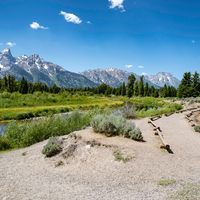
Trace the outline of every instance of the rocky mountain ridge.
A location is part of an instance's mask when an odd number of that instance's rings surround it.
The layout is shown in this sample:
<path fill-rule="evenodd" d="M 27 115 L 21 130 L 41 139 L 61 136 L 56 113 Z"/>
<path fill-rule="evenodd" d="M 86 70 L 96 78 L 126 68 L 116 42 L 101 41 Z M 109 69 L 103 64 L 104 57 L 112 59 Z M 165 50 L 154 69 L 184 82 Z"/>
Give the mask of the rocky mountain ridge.
<path fill-rule="evenodd" d="M 180 86 L 181 81 L 179 80 L 170 73 L 166 72 L 160 72 L 155 75 L 145 76 L 145 80 L 146 79 L 159 86 L 162 87 L 166 84 L 168 86 L 175 86 L 173 87 L 178 88 L 179 84 Z"/>
<path fill-rule="evenodd" d="M 15 75 L 16 79 L 17 80 L 21 80 L 22 76 L 24 76 L 28 81 L 33 82 L 41 82 L 47 84 L 50 88 L 54 82 L 57 86 L 62 87 L 95 87 L 98 85 L 85 77 L 79 74 L 73 73 L 68 71 L 57 65 L 50 62 L 47 62 L 40 58 L 38 54 L 35 54 L 28 57 L 26 54 L 22 55 L 18 57 L 14 57 L 11 53 L 10 49 L 7 48 L 0 53 L 0 79 L 5 73 L 6 75 L 10 74 Z"/>
<path fill-rule="evenodd" d="M 140 80 L 140 76 L 132 72 L 129 72 L 122 70 L 114 68 L 108 68 L 104 69 L 86 70 L 84 72 L 78 73 L 82 75 L 83 75 L 92 81 L 98 84 L 106 83 L 113 87 L 118 87 L 122 85 L 124 81 L 126 84 L 128 79 L 128 78 L 131 74 L 135 74 L 134 75 L 138 81 Z M 149 85 L 149 87 L 153 86 L 158 89 L 159 88 L 161 88 L 157 85 L 144 78 L 143 80 L 145 85 L 147 81 Z"/>

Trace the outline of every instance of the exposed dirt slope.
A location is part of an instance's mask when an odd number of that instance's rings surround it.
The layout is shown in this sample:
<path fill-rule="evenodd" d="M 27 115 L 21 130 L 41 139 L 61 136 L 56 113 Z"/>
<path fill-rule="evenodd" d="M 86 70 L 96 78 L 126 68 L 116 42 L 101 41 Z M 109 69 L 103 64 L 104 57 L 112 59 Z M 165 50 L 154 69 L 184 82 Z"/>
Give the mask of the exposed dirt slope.
<path fill-rule="evenodd" d="M 159 149 L 160 141 L 158 137 L 154 135 L 152 125 L 147 123 L 148 119 L 133 120 L 141 130 L 144 136 L 145 142 L 138 142 L 121 137 L 117 137 L 107 138 L 102 135 L 94 133 L 90 127 L 75 134 L 82 135 L 82 139 L 76 143 L 77 147 L 72 157 L 64 159 L 59 155 L 51 158 L 45 158 L 41 151 L 47 141 L 36 144 L 28 148 L 15 151 L 0 155 L 0 199 L 12 199 L 18 200 L 27 199 L 108 199 L 157 199 L 161 200 L 169 197 L 178 190 L 182 189 L 184 184 L 188 182 L 200 182 L 200 134 L 195 132 L 184 118 L 184 114 L 175 114 L 169 117 L 163 117 L 155 122 L 161 129 L 166 140 L 170 145 L 173 153 L 169 153 L 165 150 Z M 123 155 L 130 155 L 134 158 L 130 162 L 124 163 L 122 161 L 118 162 L 114 160 L 113 152 L 117 149 L 122 149 Z M 163 186 L 158 185 L 158 181 L 162 179 L 172 179 L 176 181 L 173 185 Z M 94 139 L 107 146 L 100 146 L 96 145 L 91 148 L 86 148 L 87 142 Z M 62 159 L 65 164 L 55 168 L 55 163 Z M 24 151 L 27 151 L 27 155 L 21 156 Z M 71 140 L 71 143 L 75 142 Z"/>

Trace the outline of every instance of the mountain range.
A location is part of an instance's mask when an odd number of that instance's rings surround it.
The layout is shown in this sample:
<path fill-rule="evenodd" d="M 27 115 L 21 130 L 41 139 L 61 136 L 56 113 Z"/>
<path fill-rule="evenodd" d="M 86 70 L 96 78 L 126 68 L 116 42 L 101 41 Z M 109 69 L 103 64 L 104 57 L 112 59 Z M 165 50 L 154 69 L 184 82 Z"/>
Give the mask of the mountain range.
<path fill-rule="evenodd" d="M 2 78 L 4 73 L 6 75 L 11 74 L 15 76 L 16 80 L 21 80 L 23 75 L 28 81 L 33 82 L 41 82 L 45 84 L 50 87 L 55 83 L 58 87 L 95 87 L 100 84 L 105 83 L 113 87 L 117 87 L 122 86 L 123 82 L 127 83 L 128 78 L 132 73 L 136 78 L 136 80 L 140 81 L 140 76 L 134 73 L 114 68 L 87 70 L 83 72 L 77 74 L 77 73 L 70 72 L 57 65 L 50 62 L 45 61 L 36 54 L 29 56 L 25 55 L 25 54 L 18 57 L 14 57 L 11 53 L 10 49 L 8 48 L 0 52 L 0 78 Z M 181 82 L 170 73 L 159 72 L 154 76 L 152 75 L 144 77 L 144 84 L 148 81 L 149 87 L 154 86 L 155 88 L 159 88 L 164 86 L 164 84 L 171 86 L 178 87 Z"/>
<path fill-rule="evenodd" d="M 135 77 L 139 82 L 140 78 L 141 77 L 132 72 L 128 72 L 123 70 L 112 68 L 108 68 L 107 69 L 103 69 L 87 70 L 83 71 L 85 72 L 79 73 L 79 74 L 83 75 L 92 81 L 98 84 L 106 83 L 113 87 L 117 87 L 123 84 L 123 82 L 127 83 L 128 77 L 132 74 L 134 74 Z M 164 86 L 165 83 L 168 86 L 173 86 L 177 88 L 179 86 L 180 82 L 180 81 L 171 74 L 169 73 L 160 72 L 155 75 L 156 76 L 151 75 L 149 76 L 145 76 L 143 79 L 144 85 L 147 81 L 149 86 L 149 87 L 153 86 L 158 89 L 159 88 Z"/>
<path fill-rule="evenodd" d="M 16 80 L 21 80 L 22 76 L 24 76 L 28 81 L 33 82 L 40 82 L 44 83 L 48 86 L 50 87 L 55 83 L 57 86 L 62 87 L 95 87 L 98 85 L 97 84 L 88 79 L 84 76 L 80 75 L 79 74 L 70 72 L 57 65 L 50 62 L 47 62 L 40 58 L 38 54 L 35 54 L 28 57 L 25 54 L 19 57 L 14 57 L 11 53 L 10 49 L 7 48 L 0 53 L 0 78 L 2 78 L 4 73 L 6 75 L 10 74 L 15 75 Z"/>

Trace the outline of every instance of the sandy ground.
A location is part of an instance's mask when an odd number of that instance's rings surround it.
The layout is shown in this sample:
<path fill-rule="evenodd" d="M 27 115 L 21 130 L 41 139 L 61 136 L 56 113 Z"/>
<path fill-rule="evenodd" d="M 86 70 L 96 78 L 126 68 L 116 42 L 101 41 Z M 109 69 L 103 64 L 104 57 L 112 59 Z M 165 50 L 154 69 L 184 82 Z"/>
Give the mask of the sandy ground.
<path fill-rule="evenodd" d="M 160 126 L 165 140 L 170 144 L 171 152 L 159 148 L 161 143 L 159 137 L 154 135 L 153 127 L 148 122 L 148 118 L 135 120 L 132 120 L 142 131 L 145 142 L 138 142 L 122 137 L 116 137 L 108 138 L 103 135 L 99 134 L 93 132 L 91 127 L 76 132 L 77 135 L 81 135 L 83 138 L 77 141 L 70 139 L 65 140 L 66 144 L 76 142 L 77 148 L 72 156 L 65 159 L 58 155 L 51 158 L 45 158 L 41 152 L 43 147 L 48 141 L 44 141 L 27 148 L 3 154 L 0 155 L 0 199 L 6 200 L 11 199 L 15 200 L 34 199 L 60 199 L 121 199 L 156 199 L 160 200 L 169 198 L 177 191 L 181 190 L 186 183 L 200 183 L 200 134 L 195 131 L 184 117 L 184 112 L 167 117 L 163 116 L 160 120 L 155 121 L 156 125 Z M 120 148 L 124 155 L 129 155 L 133 157 L 131 161 L 126 163 L 116 161 L 112 152 Z M 176 183 L 166 186 L 158 185 L 158 180 L 174 179 Z M 104 145 L 86 148 L 88 142 L 94 139 Z M 63 161 L 64 165 L 55 167 L 55 165 L 59 160 Z M 27 152 L 26 156 L 22 156 L 23 152 Z"/>

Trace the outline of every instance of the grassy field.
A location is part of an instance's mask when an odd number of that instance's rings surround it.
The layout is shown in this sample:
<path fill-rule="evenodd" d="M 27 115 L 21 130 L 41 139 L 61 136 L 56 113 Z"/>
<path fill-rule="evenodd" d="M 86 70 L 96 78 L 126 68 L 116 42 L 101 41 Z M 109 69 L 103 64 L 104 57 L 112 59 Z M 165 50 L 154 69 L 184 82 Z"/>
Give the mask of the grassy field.
<path fill-rule="evenodd" d="M 94 108 L 111 106 L 109 107 L 118 107 L 123 104 L 123 100 L 110 98 L 111 97 L 102 97 L 99 95 L 92 96 L 88 96 L 70 95 L 66 96 L 62 94 L 45 94 L 37 92 L 38 93 L 23 95 L 19 93 L 15 93 L 11 94 L 9 93 L 5 93 L 3 98 L 1 98 L 0 103 L 0 121 L 4 120 L 19 119 L 35 117 L 41 116 L 45 116 L 49 114 L 52 114 L 66 112 L 73 110 L 76 108 L 83 110 L 90 110 Z"/>
<path fill-rule="evenodd" d="M 162 98 L 144 97 L 136 97 L 130 98 L 119 96 L 121 97 L 107 97 L 99 95 L 95 95 L 91 96 L 87 95 L 71 94 L 66 92 L 58 94 L 55 94 L 36 92 L 33 94 L 21 94 L 17 92 L 12 94 L 7 92 L 2 92 L 4 93 L 0 93 L 0 120 L 22 119 L 34 117 L 45 116 L 52 114 L 67 112 L 75 109 L 76 108 L 80 110 L 90 110 L 94 108 L 102 108 L 109 107 L 112 109 L 121 107 L 125 101 L 129 101 L 135 104 L 144 106 L 150 106 L 153 108 L 147 111 L 145 110 L 147 109 L 139 110 L 137 112 L 138 117 L 143 117 L 154 116 L 160 114 L 176 111 L 182 108 L 177 104 L 164 102 Z M 158 107 L 161 110 L 157 110 Z"/>

